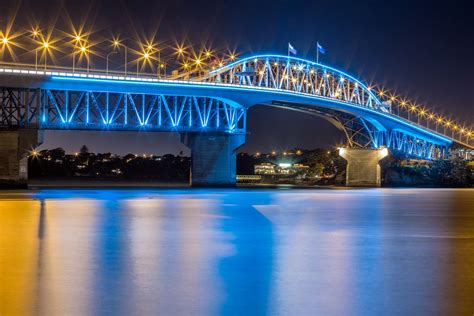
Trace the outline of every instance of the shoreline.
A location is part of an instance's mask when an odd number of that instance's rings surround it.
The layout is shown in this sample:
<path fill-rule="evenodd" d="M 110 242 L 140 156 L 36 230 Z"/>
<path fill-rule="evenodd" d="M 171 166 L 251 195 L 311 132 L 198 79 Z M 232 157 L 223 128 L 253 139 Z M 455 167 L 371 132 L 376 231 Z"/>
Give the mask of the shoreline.
<path fill-rule="evenodd" d="M 253 183 L 239 183 L 234 187 L 191 187 L 188 181 L 171 181 L 151 179 L 121 179 L 99 178 L 49 178 L 47 179 L 36 178 L 28 180 L 28 188 L 24 189 L 5 188 L 0 190 L 0 192 L 5 191 L 32 191 L 46 189 L 89 189 L 93 188 L 106 189 L 148 189 L 196 189 L 203 188 L 226 189 L 256 189 L 254 190 L 267 189 L 290 190 L 292 189 L 321 190 L 325 189 L 330 190 L 351 190 L 376 189 L 373 187 L 348 187 L 341 185 L 316 185 L 294 184 Z M 377 189 L 469 189 L 469 187 L 456 187 L 424 186 L 382 186 Z"/>

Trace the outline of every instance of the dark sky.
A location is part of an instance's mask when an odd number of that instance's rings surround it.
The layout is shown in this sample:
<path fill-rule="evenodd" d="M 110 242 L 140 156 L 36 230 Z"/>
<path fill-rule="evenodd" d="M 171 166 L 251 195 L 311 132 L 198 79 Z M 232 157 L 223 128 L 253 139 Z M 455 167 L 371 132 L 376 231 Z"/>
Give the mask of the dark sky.
<path fill-rule="evenodd" d="M 205 44 L 219 50 L 234 49 L 243 56 L 255 53 L 285 53 L 289 40 L 298 50 L 298 56 L 313 59 L 315 42 L 319 41 L 327 50 L 323 62 L 348 72 L 368 83 L 380 84 L 390 90 L 451 117 L 461 123 L 474 123 L 473 80 L 474 62 L 474 10 L 469 1 L 270 1 L 143 1 L 139 0 L 91 1 L 76 0 L 72 1 L 12 1 L 0 0 L 3 8 L 10 8 L 9 14 L 2 10 L 0 24 L 3 31 L 18 8 L 13 31 L 38 23 L 41 28 L 54 27 L 70 32 L 68 14 L 74 25 L 85 23 L 85 29 L 96 31 L 90 36 L 105 37 L 119 34 L 123 37 L 149 39 L 154 35 L 162 48 L 184 40 L 195 45 Z M 257 106 L 248 112 L 248 139 L 243 150 L 251 152 L 298 147 L 311 148 L 334 145 L 344 139 L 334 127 L 320 119 L 293 112 Z M 124 153 L 128 152 L 165 153 L 184 149 L 177 135 L 162 133 L 151 134 L 107 132 L 46 132 L 45 142 L 42 148 L 63 147 L 68 151 L 75 151 L 84 143 L 94 151 Z"/>

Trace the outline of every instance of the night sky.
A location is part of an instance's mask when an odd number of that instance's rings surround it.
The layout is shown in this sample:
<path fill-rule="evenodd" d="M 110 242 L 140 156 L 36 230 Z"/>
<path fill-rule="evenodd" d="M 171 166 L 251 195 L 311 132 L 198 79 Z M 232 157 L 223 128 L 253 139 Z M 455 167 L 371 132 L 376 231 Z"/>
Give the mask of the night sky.
<path fill-rule="evenodd" d="M 85 30 L 95 31 L 90 37 L 104 38 L 119 35 L 132 41 L 138 37 L 143 41 L 154 37 L 161 48 L 174 47 L 176 42 L 194 43 L 196 50 L 202 44 L 222 52 L 233 48 L 242 56 L 258 53 L 286 53 L 288 41 L 298 50 L 298 57 L 315 59 L 315 45 L 318 40 L 327 50 L 322 62 L 348 72 L 370 84 L 379 84 L 390 91 L 424 105 L 461 123 L 474 123 L 473 93 L 474 89 L 474 10 L 469 1 L 300 1 L 154 1 L 126 0 L 104 1 L 25 1 L 21 2 L 1 0 L 0 29 L 4 32 L 6 26 L 14 20 L 12 31 L 27 30 L 36 25 L 43 29 L 50 28 L 71 32 L 70 25 L 85 24 Z M 326 121 L 299 113 L 259 106 L 248 111 L 248 143 L 240 150 L 251 152 L 289 149 L 296 147 L 311 148 L 332 146 L 344 141 L 343 135 Z M 76 151 L 84 143 L 94 152 L 133 153 L 176 153 L 186 148 L 180 144 L 178 135 L 166 133 L 108 132 L 57 132 L 47 131 L 42 148 L 64 147 L 68 152 Z"/>

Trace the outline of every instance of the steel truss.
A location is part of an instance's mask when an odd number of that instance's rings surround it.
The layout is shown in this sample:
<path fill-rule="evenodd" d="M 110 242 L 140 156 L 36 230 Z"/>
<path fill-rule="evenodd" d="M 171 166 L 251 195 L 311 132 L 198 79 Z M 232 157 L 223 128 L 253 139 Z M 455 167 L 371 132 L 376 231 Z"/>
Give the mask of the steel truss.
<path fill-rule="evenodd" d="M 375 149 L 383 147 L 389 148 L 396 155 L 408 158 L 431 159 L 441 158 L 448 154 L 448 148 L 427 141 L 398 130 L 387 130 L 381 131 L 368 121 L 360 116 L 356 116 L 343 112 L 319 106 L 310 106 L 302 104 L 298 104 L 282 102 L 272 102 L 271 106 L 280 108 L 296 110 L 297 111 L 315 115 L 324 118 L 343 131 L 347 138 L 347 145 L 352 148 L 371 148 Z"/>
<path fill-rule="evenodd" d="M 376 97 L 372 91 L 361 83 L 348 75 L 334 69 L 317 63 L 305 62 L 301 60 L 292 58 L 284 58 L 273 56 L 265 56 L 267 57 L 246 59 L 209 73 L 205 80 L 212 82 L 235 84 L 249 86 L 270 88 L 308 94 L 331 99 L 333 100 L 342 101 L 387 112 L 391 112 L 389 104 L 383 103 Z"/>
<path fill-rule="evenodd" d="M 2 88 L 0 94 L 0 126 L 5 128 L 15 126 L 26 127 L 30 126 L 45 129 L 109 130 L 189 131 L 196 131 L 238 133 L 245 133 L 246 127 L 246 108 L 228 104 L 220 100 L 211 98 L 199 97 L 120 93 L 72 91 L 60 90 L 32 89 Z"/>

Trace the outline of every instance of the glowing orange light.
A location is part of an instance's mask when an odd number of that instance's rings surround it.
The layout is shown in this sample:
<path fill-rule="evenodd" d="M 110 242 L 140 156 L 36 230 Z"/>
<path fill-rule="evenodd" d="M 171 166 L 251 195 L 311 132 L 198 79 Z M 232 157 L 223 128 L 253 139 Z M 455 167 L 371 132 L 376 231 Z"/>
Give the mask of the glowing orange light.
<path fill-rule="evenodd" d="M 43 46 L 45 49 L 49 48 L 49 43 L 47 42 L 45 42 L 44 41 Z"/>
<path fill-rule="evenodd" d="M 9 39 L 5 37 L 2 39 L 2 43 L 4 44 L 8 44 L 9 40 Z"/>
<path fill-rule="evenodd" d="M 84 53 L 87 51 L 87 48 L 83 46 L 81 48 L 81 52 Z"/>

